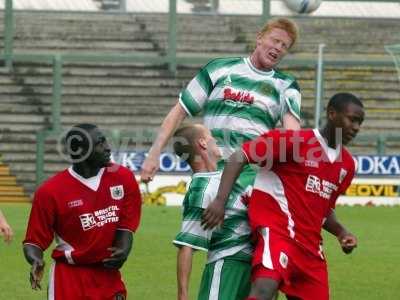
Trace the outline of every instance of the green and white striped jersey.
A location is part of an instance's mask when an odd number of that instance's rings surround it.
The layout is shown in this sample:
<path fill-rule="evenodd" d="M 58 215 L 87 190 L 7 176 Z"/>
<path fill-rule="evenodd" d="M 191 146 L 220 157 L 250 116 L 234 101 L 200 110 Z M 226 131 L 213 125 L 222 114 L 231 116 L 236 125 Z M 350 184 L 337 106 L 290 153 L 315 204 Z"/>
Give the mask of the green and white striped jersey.
<path fill-rule="evenodd" d="M 300 120 L 301 93 L 297 83 L 293 77 L 276 70 L 265 72 L 256 69 L 251 63 L 250 58 L 220 58 L 212 61 L 202 68 L 181 93 L 179 99 L 181 105 L 189 115 L 194 116 L 203 111 L 204 125 L 209 128 L 221 149 L 224 158 L 228 157 L 246 141 L 250 140 L 277 126 L 288 111 Z M 182 230 L 177 236 L 174 243 L 184 245 L 193 245 L 199 249 L 208 249 L 208 263 L 228 256 L 232 258 L 250 261 L 252 249 L 250 242 L 250 229 L 247 216 L 247 208 L 242 198 L 250 192 L 255 176 L 255 171 L 251 166 L 246 166 L 235 183 L 226 205 L 225 218 L 223 225 L 211 233 L 203 231 L 200 225 L 202 212 L 215 197 L 220 180 L 220 175 L 195 174 L 184 201 L 184 206 Z M 221 161 L 218 169 L 222 169 Z"/>
<path fill-rule="evenodd" d="M 178 234 L 173 242 L 176 245 L 184 245 L 189 246 L 194 249 L 208 251 L 211 237 L 212 231 L 203 229 L 201 225 L 201 219 L 203 211 L 216 197 L 222 173 L 218 172 L 208 172 L 206 173 L 194 173 L 188 190 L 185 195 L 183 202 L 183 218 L 181 230 Z"/>
<path fill-rule="evenodd" d="M 181 105 L 191 117 L 203 111 L 204 125 L 210 129 L 222 151 L 223 158 L 227 158 L 238 147 L 245 141 L 252 139 L 277 126 L 285 113 L 291 112 L 296 118 L 300 119 L 301 96 L 299 87 L 293 76 L 274 70 L 267 72 L 260 71 L 253 66 L 249 57 L 245 58 L 221 58 L 213 60 L 203 67 L 180 94 L 179 99 Z"/>
<path fill-rule="evenodd" d="M 233 192 L 226 206 L 225 217 L 222 227 L 212 231 L 203 229 L 201 225 L 201 217 L 204 210 L 215 199 L 220 181 L 221 177 L 221 172 L 212 172 L 208 173 L 195 173 L 192 178 L 191 184 L 185 196 L 183 204 L 183 220 L 181 230 L 178 234 L 173 242 L 176 246 L 185 245 L 195 249 L 208 251 L 208 262 L 212 262 L 227 256 L 235 256 L 235 259 L 250 260 L 252 249 L 250 242 L 250 228 L 248 224 L 247 213 L 247 208 L 245 204 L 242 200 L 242 194 Z"/>

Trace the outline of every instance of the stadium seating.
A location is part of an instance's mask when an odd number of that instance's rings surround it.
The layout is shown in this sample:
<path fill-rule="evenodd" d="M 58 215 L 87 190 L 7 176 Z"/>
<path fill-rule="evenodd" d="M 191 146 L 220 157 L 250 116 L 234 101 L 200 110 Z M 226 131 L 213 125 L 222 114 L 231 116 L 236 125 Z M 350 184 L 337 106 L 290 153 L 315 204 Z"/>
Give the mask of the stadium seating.
<path fill-rule="evenodd" d="M 10 172 L 9 166 L 8 166 L 0 162 L 0 202 L 4 201 L 8 202 L 12 201 L 13 202 L 25 202 L 30 201 L 26 194 L 24 188 L 20 185 L 17 184 L 16 177 L 11 175 Z"/>
<path fill-rule="evenodd" d="M 64 129 L 77 122 L 93 122 L 108 130 L 117 129 L 128 131 L 136 131 L 139 135 L 146 130 L 156 131 L 166 113 L 175 102 L 179 91 L 199 68 L 200 64 L 188 64 L 179 67 L 176 74 L 169 73 L 167 67 L 137 62 L 127 63 L 93 63 L 66 63 L 63 68 L 62 124 Z M 167 52 L 168 20 L 166 14 L 146 14 L 142 15 L 94 13 L 43 13 L 16 12 L 16 22 L 15 53 L 78 53 L 82 54 L 133 53 L 163 55 Z M 0 134 L 2 141 L 0 148 L 4 160 L 29 193 L 33 191 L 35 181 L 35 146 L 37 130 L 51 127 L 52 67 L 46 63 L 16 63 L 12 74 L 0 67 Z M 400 41 L 400 35 L 392 20 L 350 19 L 303 19 L 297 19 L 303 32 L 294 53 L 297 58 L 316 58 L 317 43 L 323 42 L 327 45 L 326 50 L 328 57 L 382 58 L 386 56 L 383 45 Z M 400 126 L 399 81 L 394 67 L 367 66 L 338 66 L 330 65 L 325 68 L 325 100 L 336 91 L 352 91 L 364 98 L 367 109 L 367 117 L 364 127 L 364 132 L 374 133 L 385 132 L 399 133 Z M 244 55 L 252 49 L 258 18 L 245 16 L 218 17 L 210 16 L 186 16 L 179 16 L 177 49 L 180 56 L 193 55 L 212 57 L 232 55 Z M 304 94 L 303 109 L 306 126 L 313 126 L 315 75 L 315 67 L 293 67 L 284 62 L 282 67 L 297 76 Z M 46 176 L 66 166 L 57 153 L 54 141 L 50 141 L 46 148 Z M 375 152 L 373 143 L 352 146 L 357 153 Z M 398 151 L 400 146 L 397 142 L 387 149 L 389 153 Z M 374 30 L 374 39 L 367 38 L 371 33 L 364 31 L 365 25 Z"/>

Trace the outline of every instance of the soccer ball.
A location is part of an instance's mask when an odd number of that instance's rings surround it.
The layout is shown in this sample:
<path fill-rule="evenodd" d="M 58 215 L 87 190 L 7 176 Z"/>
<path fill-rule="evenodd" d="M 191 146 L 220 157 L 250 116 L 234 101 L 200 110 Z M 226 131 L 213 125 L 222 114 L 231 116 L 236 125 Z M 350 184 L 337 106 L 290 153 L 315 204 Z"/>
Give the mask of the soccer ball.
<path fill-rule="evenodd" d="M 323 0 L 283 0 L 283 1 L 288 8 L 293 11 L 297 13 L 304 14 L 310 13 L 316 10 L 320 5 L 322 1 Z"/>

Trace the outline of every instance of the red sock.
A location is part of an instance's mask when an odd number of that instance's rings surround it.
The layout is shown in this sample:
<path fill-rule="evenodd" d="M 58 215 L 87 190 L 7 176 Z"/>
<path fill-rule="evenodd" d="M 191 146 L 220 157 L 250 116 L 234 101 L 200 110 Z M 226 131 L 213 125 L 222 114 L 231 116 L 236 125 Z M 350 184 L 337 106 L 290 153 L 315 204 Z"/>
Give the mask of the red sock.
<path fill-rule="evenodd" d="M 245 300 L 257 300 L 257 298 L 253 297 L 249 297 Z"/>

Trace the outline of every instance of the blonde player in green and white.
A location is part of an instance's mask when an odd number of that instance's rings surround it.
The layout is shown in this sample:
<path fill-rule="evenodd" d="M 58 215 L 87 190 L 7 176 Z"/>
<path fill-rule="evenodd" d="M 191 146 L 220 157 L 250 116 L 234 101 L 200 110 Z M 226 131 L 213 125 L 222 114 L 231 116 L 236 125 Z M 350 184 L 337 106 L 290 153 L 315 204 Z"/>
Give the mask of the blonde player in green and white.
<path fill-rule="evenodd" d="M 300 116 L 301 94 L 295 78 L 276 69 L 282 58 L 286 55 L 297 39 L 297 27 L 295 23 L 285 18 L 269 20 L 257 35 L 256 47 L 249 57 L 237 58 L 221 58 L 213 60 L 203 67 L 180 94 L 178 103 L 173 107 L 164 120 L 159 133 L 142 167 L 141 176 L 142 181 L 147 182 L 153 178 L 159 167 L 159 158 L 162 150 L 186 116 L 193 116 L 202 112 L 204 117 L 204 124 L 211 132 L 222 152 L 223 158 L 219 164 L 219 170 L 223 165 L 223 160 L 230 156 L 243 142 L 250 140 L 281 124 L 284 128 L 296 130 L 300 128 Z M 250 265 L 250 255 L 244 257 L 240 251 L 241 244 L 246 244 L 248 240 L 237 240 L 234 245 L 227 245 L 229 255 L 217 260 L 210 259 L 207 265 L 207 273 L 213 274 L 212 279 L 203 278 L 201 289 L 205 292 L 200 295 L 200 299 L 210 299 L 237 300 L 242 298 L 228 298 L 223 296 L 224 292 L 232 288 L 232 281 L 220 277 L 228 264 L 233 264 L 237 261 L 245 261 Z M 239 198 L 253 183 L 256 172 L 249 167 L 244 169 L 236 182 L 227 204 L 228 207 L 241 206 Z M 213 248 L 213 241 L 211 241 L 211 251 Z M 226 247 L 221 243 L 220 249 Z M 243 212 L 238 209 L 238 215 Z M 212 251 L 208 254 L 212 257 Z"/>
<path fill-rule="evenodd" d="M 178 248 L 177 265 L 178 300 L 187 300 L 189 296 L 189 280 L 191 272 L 193 254 L 195 250 L 199 250 L 208 251 L 212 232 L 211 230 L 204 230 L 201 224 L 201 218 L 204 210 L 214 198 L 216 195 L 222 173 L 217 171 L 217 163 L 221 156 L 215 140 L 208 129 L 200 124 L 193 124 L 181 127 L 175 133 L 173 141 L 173 147 L 176 154 L 189 164 L 193 172 L 191 183 L 185 196 L 183 203 L 183 217 L 181 230 L 177 235 L 173 242 Z"/>
<path fill-rule="evenodd" d="M 197 250 L 209 251 L 208 256 L 208 267 L 218 260 L 220 265 L 223 258 L 235 253 L 236 258 L 244 257 L 243 262 L 240 258 L 231 265 L 225 262 L 223 278 L 229 278 L 238 284 L 234 286 L 230 286 L 228 291 L 224 292 L 222 299 L 240 299 L 245 297 L 249 294 L 250 271 L 247 257 L 252 254 L 252 246 L 249 240 L 249 232 L 246 206 L 238 199 L 235 207 L 227 206 L 225 213 L 225 221 L 223 226 L 215 230 L 205 230 L 201 224 L 202 214 L 216 196 L 221 178 L 221 172 L 217 170 L 217 163 L 221 156 L 215 140 L 208 129 L 204 126 L 199 124 L 192 124 L 178 129 L 174 136 L 173 145 L 175 153 L 188 163 L 193 171 L 192 180 L 184 199 L 183 206 L 183 220 L 181 230 L 177 235 L 173 242 L 179 249 L 177 259 L 178 300 L 188 300 L 189 280 L 191 271 L 193 252 Z M 200 289 L 200 299 L 208 299 L 208 289 Z M 207 279 L 211 275 L 207 266 L 202 277 Z"/>

